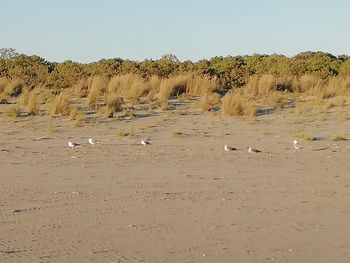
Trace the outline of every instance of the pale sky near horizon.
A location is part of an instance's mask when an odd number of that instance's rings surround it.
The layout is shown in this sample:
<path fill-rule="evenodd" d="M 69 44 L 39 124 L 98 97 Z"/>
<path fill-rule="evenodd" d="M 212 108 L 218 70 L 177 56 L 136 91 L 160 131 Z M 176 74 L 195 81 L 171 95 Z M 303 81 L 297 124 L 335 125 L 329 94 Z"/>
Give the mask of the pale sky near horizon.
<path fill-rule="evenodd" d="M 15 48 L 17 52 L 29 55 L 38 55 L 50 61 L 60 62 L 67 60 L 82 62 L 92 62 L 104 58 L 121 58 L 141 61 L 147 58 L 156 59 L 167 53 L 175 54 L 180 60 L 190 60 L 209 59 L 214 56 L 247 55 L 258 53 L 270 54 L 275 53 L 291 56 L 304 51 L 323 51 L 338 55 L 345 54 L 350 55 L 350 36 L 349 32 L 350 20 L 350 1 L 342 0 L 327 1 L 323 0 L 248 0 L 244 1 L 228 0 L 112 0 L 0 0 L 0 23 L 1 33 L 0 48 Z"/>

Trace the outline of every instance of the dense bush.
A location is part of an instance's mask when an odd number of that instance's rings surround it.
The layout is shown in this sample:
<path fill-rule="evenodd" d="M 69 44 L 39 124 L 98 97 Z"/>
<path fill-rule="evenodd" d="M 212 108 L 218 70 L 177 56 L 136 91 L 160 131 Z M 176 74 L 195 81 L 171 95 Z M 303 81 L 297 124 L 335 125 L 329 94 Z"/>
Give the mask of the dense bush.
<path fill-rule="evenodd" d="M 14 80 L 21 81 L 27 88 L 32 89 L 38 86 L 45 86 L 51 89 L 64 89 L 72 87 L 80 80 L 85 80 L 90 77 L 99 76 L 109 79 L 117 75 L 130 73 L 139 75 L 146 79 L 150 79 L 153 75 L 162 78 L 175 77 L 179 75 L 194 74 L 201 76 L 216 77 L 219 87 L 223 92 L 246 85 L 252 76 L 256 75 L 260 76 L 265 75 L 299 77 L 303 75 L 310 75 L 322 79 L 326 79 L 340 75 L 350 75 L 350 61 L 349 56 L 343 55 L 337 57 L 327 53 L 321 52 L 304 52 L 290 58 L 282 55 L 275 54 L 271 55 L 256 54 L 248 56 L 238 56 L 214 57 L 209 60 L 200 60 L 196 62 L 188 61 L 181 62 L 173 55 L 166 55 L 157 60 L 152 60 L 148 59 L 140 62 L 117 58 L 113 59 L 104 59 L 94 63 L 84 64 L 70 61 L 66 61 L 62 63 L 51 63 L 37 56 L 18 55 L 17 52 L 10 56 L 0 56 L 0 77 L 5 77 L 10 80 Z"/>

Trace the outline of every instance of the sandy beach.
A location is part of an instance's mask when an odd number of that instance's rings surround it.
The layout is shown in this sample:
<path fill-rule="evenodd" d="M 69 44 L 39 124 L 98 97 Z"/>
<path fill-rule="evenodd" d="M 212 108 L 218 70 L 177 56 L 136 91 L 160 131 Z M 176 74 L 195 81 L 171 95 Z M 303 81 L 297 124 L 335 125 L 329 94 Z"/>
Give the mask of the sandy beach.
<path fill-rule="evenodd" d="M 299 117 L 287 111 L 259 117 L 254 125 L 232 117 L 221 117 L 211 113 L 190 112 L 186 114 L 166 111 L 143 118 L 126 121 L 92 119 L 81 127 L 75 127 L 66 119 L 35 116 L 14 120 L 3 119 L 0 128 L 1 189 L 0 194 L 0 262 L 7 262 L 311 262 L 349 262 L 350 226 L 349 217 L 350 183 L 350 141 L 331 141 L 328 136 L 349 133 L 350 121 L 338 120 L 335 113 L 330 113 L 326 119 L 315 117 Z M 314 141 L 299 141 L 305 148 L 299 151 L 294 149 L 292 131 L 302 130 L 318 138 Z M 83 147 L 72 149 L 66 146 L 67 141 L 79 142 Z M 246 146 L 251 146 L 263 151 L 257 154 L 248 154 Z M 143 146 L 138 142 L 143 137 L 151 139 L 151 145 Z M 230 153 L 223 150 L 224 143 L 238 149 Z M 87 143 L 89 136 L 102 142 L 93 146 Z M 48 133 L 48 122 L 51 127 Z"/>

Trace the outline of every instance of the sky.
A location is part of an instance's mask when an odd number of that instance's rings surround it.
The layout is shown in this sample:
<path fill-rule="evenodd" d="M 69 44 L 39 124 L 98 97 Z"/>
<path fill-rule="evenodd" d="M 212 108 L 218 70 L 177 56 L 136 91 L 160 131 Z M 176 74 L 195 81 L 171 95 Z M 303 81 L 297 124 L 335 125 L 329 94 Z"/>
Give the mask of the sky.
<path fill-rule="evenodd" d="M 176 55 L 181 61 L 207 59 L 216 56 L 263 54 L 281 54 L 292 56 L 305 51 L 324 51 L 335 55 L 350 54 L 350 36 L 349 32 L 350 22 L 350 1 L 344 0 L 187 0 L 21 0 L 0 0 L 0 48 L 15 48 L 17 52 L 29 55 L 37 55 L 49 61 L 61 62 L 69 60 L 85 63 L 112 58 L 120 58 L 141 61 L 145 59 L 157 59 L 168 53 Z"/>

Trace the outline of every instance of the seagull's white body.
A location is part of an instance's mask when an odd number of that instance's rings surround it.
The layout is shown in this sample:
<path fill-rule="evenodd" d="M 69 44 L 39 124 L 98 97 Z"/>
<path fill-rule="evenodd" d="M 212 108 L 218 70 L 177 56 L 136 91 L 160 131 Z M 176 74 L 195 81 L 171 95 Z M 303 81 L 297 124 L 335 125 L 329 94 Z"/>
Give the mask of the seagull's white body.
<path fill-rule="evenodd" d="M 261 151 L 257 149 L 255 149 L 250 146 L 248 147 L 246 148 L 248 148 L 248 152 L 251 153 L 260 153 Z"/>
<path fill-rule="evenodd" d="M 227 151 L 233 151 L 237 149 L 227 145 L 224 145 L 224 150 Z"/>
<path fill-rule="evenodd" d="M 73 142 L 69 141 L 68 140 L 67 145 L 73 149 L 75 147 L 80 147 L 82 146 L 78 143 Z"/>
<path fill-rule="evenodd" d="M 151 144 L 149 140 L 147 139 L 141 139 L 140 143 L 145 146 Z"/>
<path fill-rule="evenodd" d="M 89 144 L 93 145 L 92 146 L 92 148 L 94 144 L 100 143 L 100 142 L 94 139 L 90 138 L 88 140 Z"/>
<path fill-rule="evenodd" d="M 295 149 L 298 150 L 303 149 L 303 146 L 300 145 L 297 140 L 294 140 L 293 144 Z"/>

